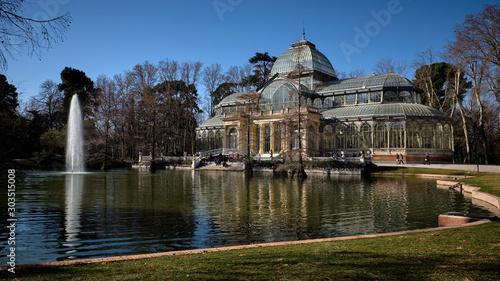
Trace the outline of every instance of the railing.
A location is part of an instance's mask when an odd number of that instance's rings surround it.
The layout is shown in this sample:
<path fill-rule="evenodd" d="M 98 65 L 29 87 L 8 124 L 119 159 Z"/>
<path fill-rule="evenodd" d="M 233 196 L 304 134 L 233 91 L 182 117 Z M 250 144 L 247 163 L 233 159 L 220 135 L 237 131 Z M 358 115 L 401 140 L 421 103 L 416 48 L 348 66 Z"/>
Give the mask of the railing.
<path fill-rule="evenodd" d="M 199 153 L 201 157 L 206 157 L 212 155 L 212 156 L 216 156 L 220 154 L 223 154 L 223 149 L 215 149 L 211 150 L 203 151 L 199 152 Z"/>
<path fill-rule="evenodd" d="M 159 161 L 166 162 L 173 160 L 185 160 L 189 158 L 191 158 L 192 157 L 187 155 L 185 156 L 165 156 L 155 157 L 155 160 Z M 144 156 L 140 155 L 139 158 L 139 163 L 150 162 L 152 161 L 152 157 L 150 155 Z"/>

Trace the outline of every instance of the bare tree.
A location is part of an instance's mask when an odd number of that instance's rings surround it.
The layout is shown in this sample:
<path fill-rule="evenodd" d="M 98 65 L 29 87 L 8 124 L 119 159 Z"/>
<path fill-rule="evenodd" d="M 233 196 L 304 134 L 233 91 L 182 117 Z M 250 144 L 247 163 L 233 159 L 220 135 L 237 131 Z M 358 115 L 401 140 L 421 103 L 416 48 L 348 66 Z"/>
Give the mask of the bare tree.
<path fill-rule="evenodd" d="M 179 64 L 177 61 L 168 59 L 166 59 L 159 62 L 158 67 L 159 78 L 161 82 L 170 81 L 174 81 L 179 80 L 179 68 L 180 70 Z"/>
<path fill-rule="evenodd" d="M 483 10 L 477 14 L 473 14 L 467 15 L 463 24 L 455 26 L 455 35 L 458 41 L 466 41 L 470 43 L 482 58 L 492 63 L 498 67 L 500 67 L 500 44 L 499 40 L 500 36 L 500 9 L 498 5 L 491 5 L 485 4 Z"/>
<path fill-rule="evenodd" d="M 94 157 L 94 161 L 102 162 L 101 169 L 105 169 L 109 163 L 108 157 L 114 158 L 114 151 L 113 147 L 110 148 L 112 140 L 116 135 L 116 124 L 115 120 L 118 115 L 118 107 L 116 86 L 116 82 L 103 75 L 100 75 L 96 81 L 96 100 L 93 113 L 93 121 L 98 135 L 96 139 L 94 139 L 94 146 L 98 147 L 102 146 Z"/>
<path fill-rule="evenodd" d="M 117 149 L 119 152 L 120 158 L 125 158 L 131 156 L 126 153 L 131 146 L 130 143 L 132 134 L 129 131 L 131 124 L 128 122 L 130 113 L 128 110 L 128 95 L 131 86 L 128 82 L 124 75 L 120 74 L 113 75 L 113 80 L 115 84 L 116 92 L 117 112 L 115 120 L 115 138 L 117 138 L 118 147 Z"/>
<path fill-rule="evenodd" d="M 39 93 L 31 99 L 30 104 L 28 108 L 29 111 L 34 111 L 45 116 L 47 124 L 49 129 L 53 130 L 57 130 L 65 122 L 60 118 L 64 118 L 61 115 L 61 110 L 63 102 L 63 95 L 58 89 L 57 83 L 51 80 L 46 80 L 41 84 Z"/>
<path fill-rule="evenodd" d="M 188 85 L 192 84 L 196 86 L 198 85 L 199 79 L 202 72 L 203 67 L 203 63 L 197 61 L 195 62 L 185 62 L 181 63 L 180 73 L 181 77 L 181 80 L 185 82 L 187 86 Z"/>
<path fill-rule="evenodd" d="M 348 72 L 350 73 L 342 72 L 338 73 L 338 78 L 342 79 L 353 78 L 366 76 L 365 71 L 362 69 L 355 69 L 355 70 Z"/>
<path fill-rule="evenodd" d="M 448 58 L 453 61 L 455 65 L 463 70 L 471 80 L 472 84 L 470 95 L 469 107 L 467 116 L 471 119 L 471 123 L 473 131 L 471 136 L 479 138 L 474 143 L 479 143 L 485 159 L 485 164 L 489 162 L 490 149 L 488 149 L 488 139 L 486 126 L 486 122 L 492 122 L 485 119 L 486 101 L 496 99 L 500 104 L 500 96 L 496 85 L 500 84 L 500 76 L 491 74 L 498 74 L 500 66 L 500 8 L 496 5 L 485 5 L 483 10 L 477 14 L 473 14 L 467 15 L 463 24 L 456 26 L 454 32 L 455 40 L 449 43 L 446 47 Z M 469 159 L 471 156 L 471 152 L 467 146 Z"/>
<path fill-rule="evenodd" d="M 442 55 L 431 47 L 430 46 L 427 50 L 420 52 L 416 54 L 416 58 L 413 61 L 411 67 L 415 69 L 417 69 L 425 65 L 430 65 L 436 62 Z"/>
<path fill-rule="evenodd" d="M 219 85 L 225 82 L 226 78 L 223 73 L 222 66 L 217 63 L 208 66 L 204 68 L 203 73 L 203 84 L 206 88 L 207 91 L 210 98 L 209 103 L 210 101 L 209 108 L 210 108 L 209 117 L 213 117 L 215 114 L 215 107 L 214 100 L 216 99 L 215 92 Z"/>
<path fill-rule="evenodd" d="M 248 64 L 246 64 L 242 66 L 232 66 L 226 71 L 225 75 L 227 78 L 227 82 L 232 83 L 236 86 L 235 90 L 238 92 L 248 91 L 251 89 L 251 85 L 247 80 L 247 79 L 252 73 L 252 65 Z"/>
<path fill-rule="evenodd" d="M 401 75 L 405 75 L 408 69 L 408 66 L 406 60 L 395 62 L 392 59 L 388 58 L 382 58 L 373 68 L 374 73 L 378 75 L 380 74 L 391 73 L 396 73 Z"/>
<path fill-rule="evenodd" d="M 128 104 L 132 120 L 129 121 L 136 127 L 131 131 L 134 133 L 137 144 L 146 144 L 144 148 L 147 148 L 152 155 L 155 156 L 155 148 L 157 117 L 157 103 L 158 97 L 152 90 L 158 80 L 158 67 L 146 61 L 146 62 L 134 66 L 133 70 L 125 73 L 131 85 Z M 140 152 L 143 149 L 138 148 Z"/>
<path fill-rule="evenodd" d="M 7 69 L 7 56 L 14 59 L 18 54 L 26 52 L 30 57 L 34 55 L 40 58 L 43 51 L 50 49 L 52 45 L 64 39 L 64 35 L 71 22 L 71 18 L 69 12 L 61 16 L 45 20 L 39 20 L 25 17 L 20 15 L 28 2 L 21 0 L 12 0 L 8 1 L 0 1 L 0 69 Z"/>
<path fill-rule="evenodd" d="M 416 54 L 416 59 L 412 63 L 412 67 L 416 70 L 415 74 L 416 78 L 415 82 L 416 86 L 424 90 L 425 100 L 427 101 L 427 105 L 431 106 L 440 101 L 434 86 L 433 80 L 436 74 L 435 68 L 431 67 L 435 62 L 439 55 L 430 47 L 426 50 Z"/>

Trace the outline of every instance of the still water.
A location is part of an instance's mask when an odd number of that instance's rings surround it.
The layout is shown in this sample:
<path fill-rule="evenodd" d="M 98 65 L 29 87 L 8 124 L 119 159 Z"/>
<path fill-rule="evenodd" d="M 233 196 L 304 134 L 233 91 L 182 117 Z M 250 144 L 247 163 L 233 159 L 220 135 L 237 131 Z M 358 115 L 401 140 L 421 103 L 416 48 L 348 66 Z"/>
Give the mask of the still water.
<path fill-rule="evenodd" d="M 363 176 L 339 176 L 311 175 L 303 182 L 286 178 L 273 178 L 272 174 L 258 173 L 250 179 L 239 172 L 226 172 L 179 170 L 163 170 L 154 172 L 134 170 L 120 170 L 111 172 L 97 172 L 75 175 L 52 172 L 41 172 L 33 171 L 17 174 L 16 207 L 16 264 L 22 264 L 61 260 L 114 256 L 268 242 L 344 236 L 436 227 L 439 214 L 450 211 L 488 213 L 457 192 L 437 189 L 435 181 L 409 178 L 372 178 Z M 2 237 L 8 237 L 6 204 L 1 204 L 0 224 Z M 8 253 L 7 238 L 1 241 L 2 253 Z M 2 254 L 0 261 L 2 265 L 6 265 L 7 257 Z M 7 203 L 7 194 L 1 193 L 0 200 Z"/>

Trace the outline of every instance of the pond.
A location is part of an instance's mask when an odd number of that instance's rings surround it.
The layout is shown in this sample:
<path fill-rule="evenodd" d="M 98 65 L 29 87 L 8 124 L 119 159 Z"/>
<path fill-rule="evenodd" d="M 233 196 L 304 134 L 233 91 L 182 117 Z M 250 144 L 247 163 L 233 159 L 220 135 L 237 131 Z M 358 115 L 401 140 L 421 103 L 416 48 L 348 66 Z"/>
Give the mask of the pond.
<path fill-rule="evenodd" d="M 295 179 L 275 178 L 271 173 L 256 173 L 251 179 L 238 172 L 197 171 L 187 170 L 162 170 L 154 172 L 130 169 L 107 172 L 95 172 L 74 175 L 55 172 L 30 171 L 16 174 L 16 264 L 23 264 L 62 260 L 115 256 L 269 242 L 344 236 L 437 227 L 439 214 L 450 211 L 481 213 L 488 214 L 486 210 L 471 204 L 471 200 L 456 192 L 436 188 L 436 181 L 411 178 L 375 178 L 364 176 L 339 176 L 311 175 L 302 182 Z M 7 209 L 6 204 L 2 204 L 0 226 L 2 237 L 9 236 Z M 3 253 L 8 253 L 9 246 L 6 238 L 2 243 Z M 7 192 L 1 192 L 0 200 L 7 203 Z M 0 262 L 5 266 L 7 261 L 6 255 L 1 255 Z"/>

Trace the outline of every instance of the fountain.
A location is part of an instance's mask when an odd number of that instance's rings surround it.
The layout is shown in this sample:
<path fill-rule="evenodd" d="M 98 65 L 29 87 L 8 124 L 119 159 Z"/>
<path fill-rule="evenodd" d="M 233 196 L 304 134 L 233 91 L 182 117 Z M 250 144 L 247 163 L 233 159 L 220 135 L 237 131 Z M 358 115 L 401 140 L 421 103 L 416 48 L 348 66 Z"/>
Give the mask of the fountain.
<path fill-rule="evenodd" d="M 72 173 L 79 173 L 84 172 L 84 158 L 83 125 L 81 109 L 79 102 L 78 94 L 74 94 L 72 98 L 70 107 L 70 111 L 68 121 L 67 145 L 66 150 L 66 171 Z"/>

